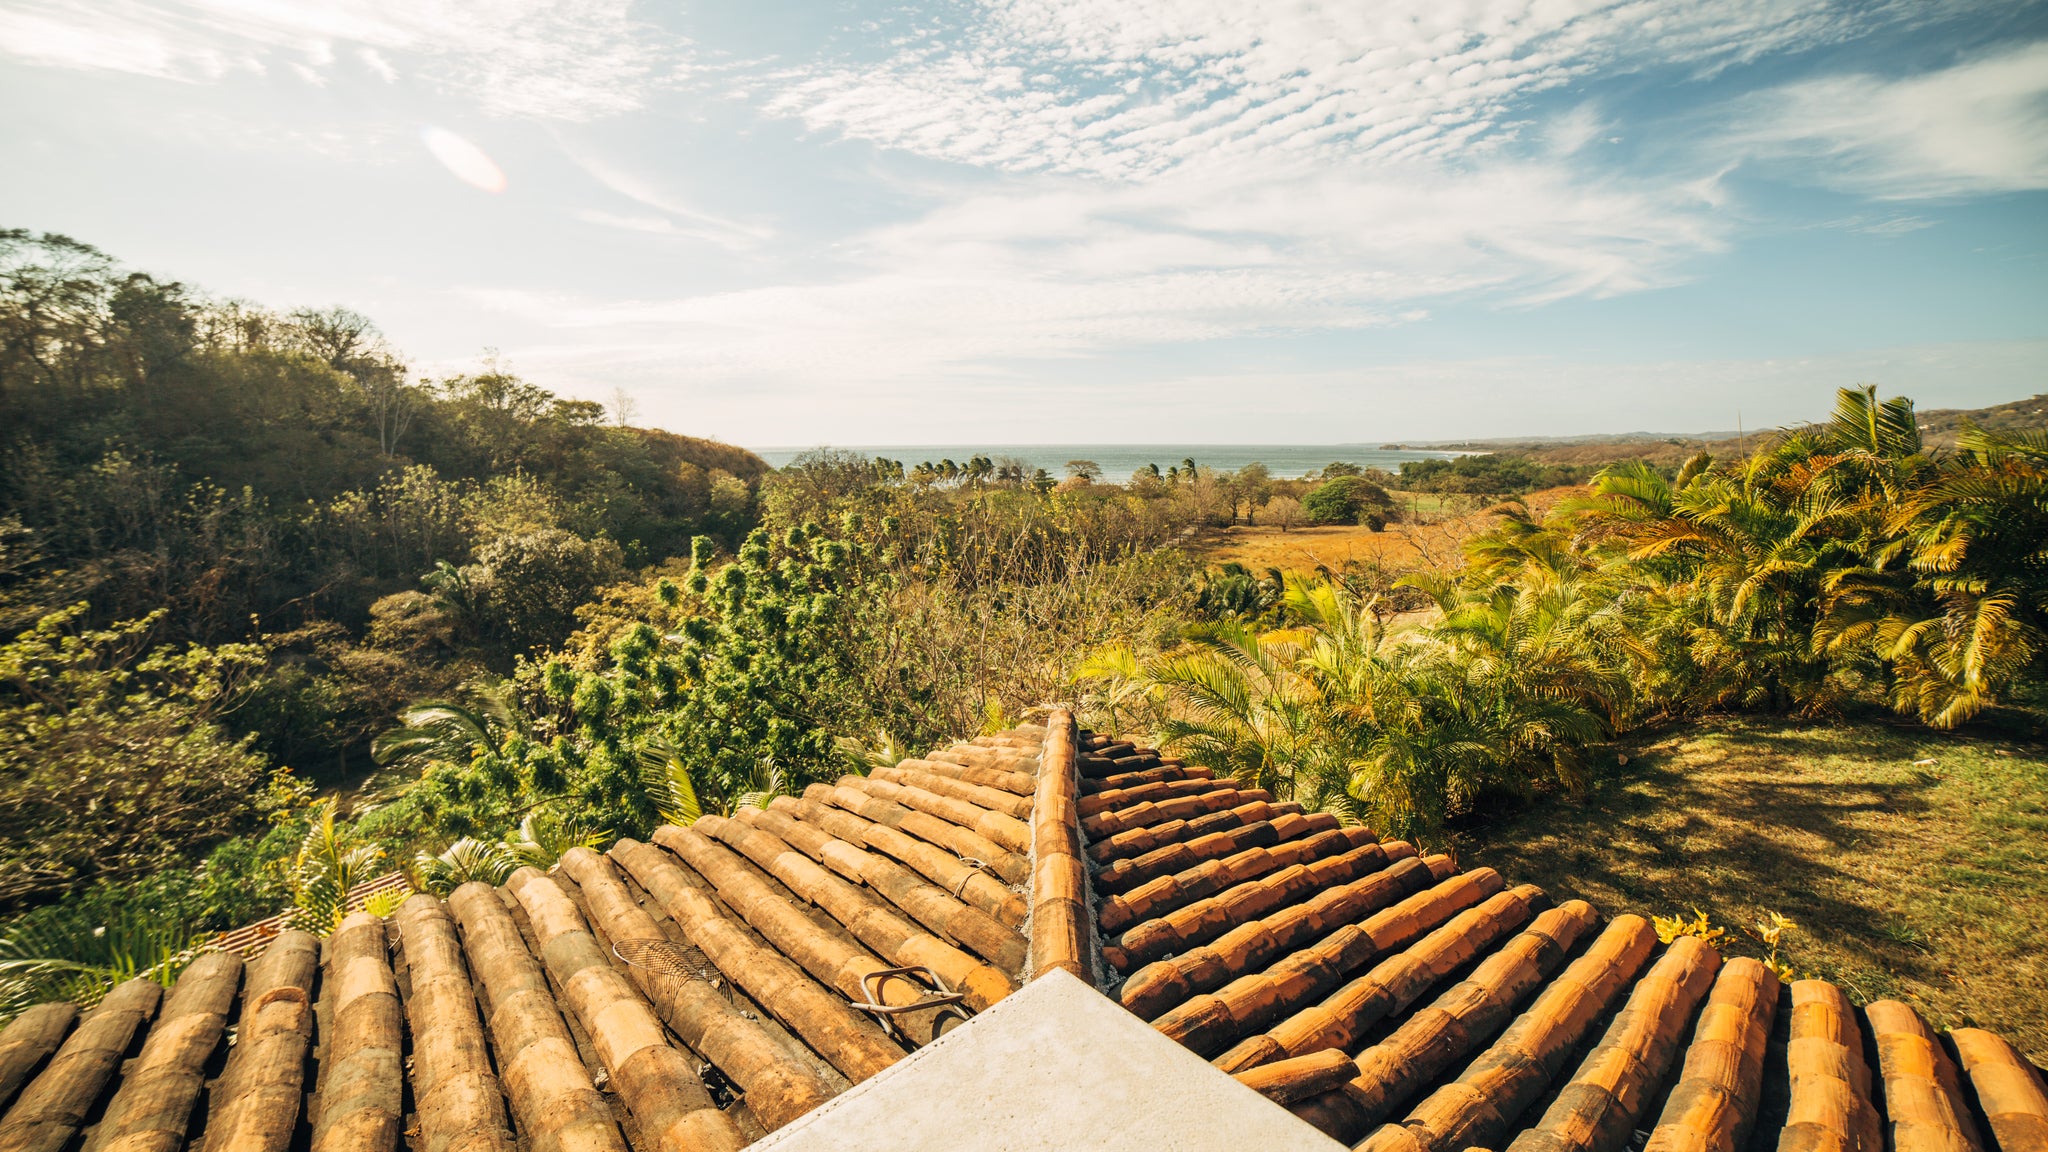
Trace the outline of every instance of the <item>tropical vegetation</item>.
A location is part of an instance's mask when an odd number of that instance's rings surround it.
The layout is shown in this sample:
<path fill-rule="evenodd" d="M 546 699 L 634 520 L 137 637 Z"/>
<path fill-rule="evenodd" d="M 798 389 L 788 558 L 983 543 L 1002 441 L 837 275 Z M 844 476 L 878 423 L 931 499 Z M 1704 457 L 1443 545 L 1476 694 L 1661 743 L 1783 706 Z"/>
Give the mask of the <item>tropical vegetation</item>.
<path fill-rule="evenodd" d="M 1339 574 L 1289 578 L 1283 593 L 1249 605 L 1248 619 L 1142 658 L 1128 645 L 1099 654 L 1086 670 L 1118 722 L 1155 729 L 1171 745 L 1313 807 L 1337 811 L 1402 835 L 1431 837 L 1486 795 L 1579 789 L 1587 756 L 1617 733 L 1657 720 L 1734 709 L 1822 716 L 1873 694 L 1932 727 L 1952 727 L 2039 685 L 2048 665 L 2048 435 L 1966 431 L 1954 452 L 1923 447 L 1910 401 L 1845 389 L 1830 423 L 1793 432 L 1746 458 L 1723 463 L 1698 455 L 1671 477 L 1640 463 L 1602 469 L 1587 490 L 1539 519 L 1517 504 L 1501 509 L 1499 526 L 1467 542 L 1462 569 L 1408 574 L 1396 586 L 1427 594 L 1437 613 L 1425 627 L 1390 631 L 1379 600 Z"/>
<path fill-rule="evenodd" d="M 1579 797 L 1625 733 L 1721 711 L 1819 717 L 1877 702 L 1932 728 L 1950 728 L 2039 692 L 2048 660 L 2048 437 L 2023 430 L 1965 430 L 1953 449 L 1923 444 L 1910 402 L 1845 391 L 1834 418 L 1731 460 L 1609 464 L 1566 499 L 1502 505 L 1453 563 L 1298 572 L 1193 565 L 1179 546 L 1207 529 L 1310 521 L 1409 531 L 1421 489 L 1482 509 L 1475 495 L 1585 478 L 1470 456 L 1394 476 L 1340 463 L 1298 481 L 1182 460 L 1111 484 L 1082 459 L 1062 476 L 989 455 L 911 464 L 820 449 L 774 471 L 742 449 L 631 426 L 626 410 L 552 395 L 496 362 L 438 380 L 415 376 L 366 319 L 338 310 L 276 314 L 131 271 L 63 236 L 0 236 L 0 696 L 0 1017 L 32 996 L 92 998 L 128 974 L 168 977 L 206 934 L 280 912 L 317 931 L 336 925 L 362 882 L 396 872 L 434 892 L 555 862 L 567 849 L 748 806 L 1020 719 L 1052 699 L 1081 699 L 1088 723 L 1137 735 L 1339 818 L 1437 843 L 1461 820 L 1536 794 Z"/>

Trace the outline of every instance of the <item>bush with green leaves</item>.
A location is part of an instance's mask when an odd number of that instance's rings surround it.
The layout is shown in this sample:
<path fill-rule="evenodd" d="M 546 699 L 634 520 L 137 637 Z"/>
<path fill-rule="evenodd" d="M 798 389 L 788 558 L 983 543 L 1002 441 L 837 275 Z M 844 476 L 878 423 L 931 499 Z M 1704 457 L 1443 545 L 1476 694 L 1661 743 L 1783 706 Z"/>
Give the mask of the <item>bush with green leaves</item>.
<path fill-rule="evenodd" d="M 165 868 L 191 866 L 214 844 L 257 825 L 256 799 L 268 767 L 248 737 L 233 738 L 223 725 L 265 663 L 266 652 L 257 645 L 153 645 L 159 615 L 100 629 L 81 627 L 86 606 L 78 605 L 47 616 L 0 649 L 0 910 L 26 908 L 98 881 L 128 882 Z"/>
<path fill-rule="evenodd" d="M 1302 502 L 1302 510 L 1312 524 L 1366 524 L 1376 529 L 1383 526 L 1393 513 L 1394 505 L 1391 497 L 1383 488 L 1360 475 L 1338 475 L 1327 480 L 1311 492 Z"/>
<path fill-rule="evenodd" d="M 1406 462 L 1400 467 L 1399 486 L 1408 491 L 1454 494 L 1502 496 L 1585 482 L 1596 469 L 1582 465 L 1544 463 L 1519 454 L 1490 452 Z"/>
<path fill-rule="evenodd" d="M 1864 699 L 1945 728 L 2042 689 L 2048 670 L 2048 435 L 1966 429 L 1955 451 L 1929 450 L 1908 399 L 1879 400 L 1873 389 L 1843 389 L 1830 422 L 1792 431 L 1725 466 L 1699 454 L 1670 476 L 1638 461 L 1603 468 L 1584 495 L 1561 501 L 1541 518 L 1517 503 L 1500 508 L 1495 526 L 1465 543 L 1465 564 L 1455 572 L 1412 573 L 1397 583 L 1434 601 L 1438 618 L 1390 639 L 1381 606 L 1337 581 L 1290 582 L 1285 602 L 1294 628 L 1264 635 L 1230 624 L 1153 657 L 1114 647 L 1091 662 L 1094 707 L 1150 726 L 1174 749 L 1310 805 L 1364 817 L 1397 834 L 1429 836 L 1487 792 L 1577 788 L 1586 748 L 1645 719 L 1739 708 L 1821 715 Z"/>

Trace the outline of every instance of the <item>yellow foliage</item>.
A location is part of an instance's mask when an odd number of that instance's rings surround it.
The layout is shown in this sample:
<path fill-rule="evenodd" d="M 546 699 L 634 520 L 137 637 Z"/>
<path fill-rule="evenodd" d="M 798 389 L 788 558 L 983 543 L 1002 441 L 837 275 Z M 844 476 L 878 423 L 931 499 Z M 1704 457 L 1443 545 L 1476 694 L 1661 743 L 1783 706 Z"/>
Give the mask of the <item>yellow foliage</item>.
<path fill-rule="evenodd" d="M 1800 978 L 1790 964 L 1780 958 L 1779 952 L 1782 939 L 1787 931 L 1798 927 L 1796 923 L 1773 909 L 1766 916 L 1755 921 L 1754 930 L 1759 939 L 1767 946 L 1768 951 L 1761 961 L 1782 981 L 1790 981 Z"/>
<path fill-rule="evenodd" d="M 1695 907 L 1692 918 L 1653 916 L 1652 921 L 1661 943 L 1669 944 L 1682 936 L 1691 936 L 1701 939 L 1704 943 L 1719 948 L 1726 941 L 1728 934 L 1724 928 L 1713 926 L 1705 912 Z"/>
<path fill-rule="evenodd" d="M 1730 934 L 1727 929 L 1713 925 L 1707 913 L 1695 907 L 1690 918 L 1682 916 L 1652 916 L 1652 921 L 1660 941 L 1668 945 L 1682 936 L 1695 937 L 1716 948 L 1725 950 Z M 1754 921 L 1751 931 L 1768 949 L 1759 960 L 1783 982 L 1800 978 L 1792 966 L 1780 957 L 1780 946 L 1787 932 L 1798 927 L 1795 922 L 1777 911 L 1767 911 L 1766 915 Z"/>
<path fill-rule="evenodd" d="M 397 887 L 382 890 L 372 893 L 365 899 L 363 907 L 365 911 L 380 918 L 387 918 L 394 914 L 401 905 L 415 893 L 410 887 Z"/>

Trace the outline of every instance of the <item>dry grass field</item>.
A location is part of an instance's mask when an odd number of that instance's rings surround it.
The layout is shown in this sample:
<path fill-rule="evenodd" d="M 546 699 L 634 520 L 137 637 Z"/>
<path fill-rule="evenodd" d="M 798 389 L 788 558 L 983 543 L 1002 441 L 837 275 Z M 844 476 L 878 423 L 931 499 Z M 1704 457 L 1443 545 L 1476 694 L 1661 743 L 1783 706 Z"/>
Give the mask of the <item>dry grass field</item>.
<path fill-rule="evenodd" d="M 1495 524 L 1499 518 L 1489 510 L 1495 503 L 1474 498 L 1395 493 L 1399 506 L 1419 516 L 1419 522 L 1392 523 L 1382 532 L 1351 525 L 1297 527 L 1286 530 L 1271 524 L 1238 525 L 1208 531 L 1188 545 L 1189 554 L 1199 563 L 1217 565 L 1235 561 L 1259 573 L 1273 567 L 1289 572 L 1312 571 L 1320 566 L 1334 571 L 1375 565 L 1392 571 L 1457 566 L 1463 541 Z M 1585 489 L 1567 487 L 1540 491 L 1523 499 L 1539 515 L 1563 498 Z"/>
<path fill-rule="evenodd" d="M 1505 876 L 1540 884 L 1555 898 L 1584 897 L 1602 909 L 1679 914 L 1696 907 L 1738 934 L 1770 909 L 1797 921 L 1783 952 L 1799 971 L 1831 980 L 1862 1001 L 1893 997 L 1911 1003 L 1939 1027 L 1978 1025 L 1998 1030 L 2039 1062 L 2048 1062 L 2048 747 L 2023 725 L 1950 735 L 1869 717 L 1853 723 L 1797 724 L 1778 718 L 1724 718 L 1623 743 L 1628 765 L 1608 769 L 1585 804 L 1554 799 L 1459 833 L 1461 863 L 1494 865 Z M 1736 950 L 1757 954 L 1757 942 L 1744 936 Z"/>
<path fill-rule="evenodd" d="M 1236 561 L 1257 572 L 1276 567 L 1286 571 L 1307 571 L 1323 565 L 1333 570 L 1368 564 L 1405 568 L 1424 563 L 1424 553 L 1406 526 L 1396 525 L 1381 533 L 1350 525 L 1299 527 L 1286 531 L 1267 525 L 1239 525 L 1206 533 L 1188 549 L 1197 562 L 1216 565 Z"/>

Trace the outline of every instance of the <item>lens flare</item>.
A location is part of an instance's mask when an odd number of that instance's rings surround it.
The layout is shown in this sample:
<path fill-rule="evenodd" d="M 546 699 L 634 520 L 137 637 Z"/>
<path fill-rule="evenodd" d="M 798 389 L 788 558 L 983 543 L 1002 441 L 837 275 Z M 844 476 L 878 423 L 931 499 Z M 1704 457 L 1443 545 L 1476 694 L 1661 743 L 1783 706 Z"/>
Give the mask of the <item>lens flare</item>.
<path fill-rule="evenodd" d="M 460 180 L 483 191 L 497 193 L 504 191 L 507 181 L 503 171 L 482 149 L 465 138 L 445 129 L 429 126 L 421 130 L 422 141 L 435 158 Z"/>

